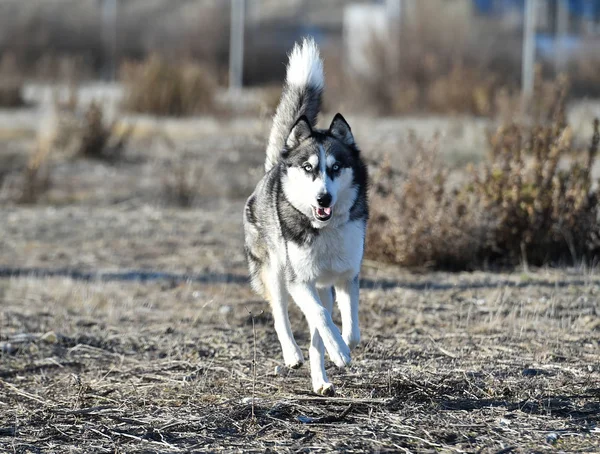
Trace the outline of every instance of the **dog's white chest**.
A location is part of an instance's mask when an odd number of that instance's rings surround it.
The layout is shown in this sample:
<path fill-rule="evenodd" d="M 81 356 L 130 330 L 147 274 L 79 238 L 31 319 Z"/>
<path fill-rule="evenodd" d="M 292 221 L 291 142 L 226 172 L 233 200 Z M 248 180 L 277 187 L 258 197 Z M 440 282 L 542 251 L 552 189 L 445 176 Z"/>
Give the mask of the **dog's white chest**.
<path fill-rule="evenodd" d="M 299 281 L 314 282 L 320 286 L 331 286 L 335 282 L 341 279 L 350 279 L 357 275 L 360 269 L 364 247 L 364 233 L 365 225 L 363 221 L 353 221 L 334 229 L 323 229 L 310 246 L 302 246 L 292 243 L 288 244 L 288 253 L 289 263 Z"/>

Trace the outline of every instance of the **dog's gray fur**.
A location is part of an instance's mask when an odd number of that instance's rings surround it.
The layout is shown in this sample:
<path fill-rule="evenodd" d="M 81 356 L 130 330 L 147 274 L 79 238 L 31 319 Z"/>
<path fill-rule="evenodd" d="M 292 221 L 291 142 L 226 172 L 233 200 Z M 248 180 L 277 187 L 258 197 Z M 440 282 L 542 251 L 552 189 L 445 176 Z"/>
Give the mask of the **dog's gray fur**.
<path fill-rule="evenodd" d="M 315 129 L 324 85 L 323 69 L 318 48 L 312 39 L 306 39 L 292 50 L 287 70 L 286 84 L 274 118 L 268 145 L 265 165 L 266 173 L 246 203 L 244 214 L 245 246 L 252 287 L 269 301 L 273 312 L 275 328 L 281 344 L 285 363 L 290 367 L 299 367 L 304 359 L 291 331 L 288 315 L 288 296 L 291 295 L 306 317 L 311 334 L 310 358 L 312 383 L 315 392 L 326 395 L 333 394 L 334 388 L 327 378 L 324 367 L 324 349 L 339 368 L 350 363 L 350 349 L 358 344 L 360 336 L 358 325 L 358 275 L 362 259 L 368 214 L 367 195 L 367 172 L 349 125 L 338 113 L 327 130 Z M 330 318 L 335 297 L 340 309 L 343 329 L 341 334 Z"/>

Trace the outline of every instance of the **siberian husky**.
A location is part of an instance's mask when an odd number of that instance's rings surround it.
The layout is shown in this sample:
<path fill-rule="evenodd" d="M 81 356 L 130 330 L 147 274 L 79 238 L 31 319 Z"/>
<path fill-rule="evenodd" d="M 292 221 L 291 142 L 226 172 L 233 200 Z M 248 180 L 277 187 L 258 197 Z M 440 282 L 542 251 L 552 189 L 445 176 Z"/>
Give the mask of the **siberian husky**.
<path fill-rule="evenodd" d="M 288 315 L 288 294 L 305 315 L 309 327 L 311 340 L 309 354 L 312 384 L 315 393 L 332 396 L 336 389 L 328 380 L 324 365 L 324 350 L 337 367 L 345 367 L 351 362 L 350 351 L 359 343 L 360 335 L 358 320 L 359 289 L 359 275 L 363 254 L 368 214 L 367 194 L 368 174 L 349 125 L 340 113 L 335 115 L 328 129 L 316 129 L 324 83 L 323 64 L 316 44 L 310 37 L 295 45 L 289 56 L 285 86 L 275 114 L 266 152 L 265 174 L 246 203 L 244 213 L 245 247 L 252 288 L 270 302 L 276 331 L 281 345 L 286 366 L 296 368 L 302 365 L 304 357 L 293 336 Z M 331 315 L 335 299 L 341 312 L 342 331 L 333 323 Z"/>

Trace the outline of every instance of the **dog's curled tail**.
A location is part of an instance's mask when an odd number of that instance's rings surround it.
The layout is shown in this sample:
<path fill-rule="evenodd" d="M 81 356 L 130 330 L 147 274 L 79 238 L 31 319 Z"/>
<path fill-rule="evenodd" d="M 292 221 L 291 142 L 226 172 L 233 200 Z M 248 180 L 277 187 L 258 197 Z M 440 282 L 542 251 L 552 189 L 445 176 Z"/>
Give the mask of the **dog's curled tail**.
<path fill-rule="evenodd" d="M 318 47 L 312 38 L 304 38 L 301 43 L 296 43 L 289 56 L 286 79 L 281 98 L 275 114 L 267 148 L 265 167 L 267 172 L 277 163 L 291 129 L 299 118 L 304 114 L 313 127 L 316 123 L 321 104 L 321 99 L 324 86 L 324 75 L 323 66 Z"/>

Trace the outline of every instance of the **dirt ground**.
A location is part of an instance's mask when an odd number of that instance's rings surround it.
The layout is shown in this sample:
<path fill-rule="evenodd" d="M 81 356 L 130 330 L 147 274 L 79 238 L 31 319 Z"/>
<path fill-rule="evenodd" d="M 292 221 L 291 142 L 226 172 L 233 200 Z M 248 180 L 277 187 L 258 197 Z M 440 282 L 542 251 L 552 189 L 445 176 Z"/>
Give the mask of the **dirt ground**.
<path fill-rule="evenodd" d="M 285 370 L 267 306 L 248 289 L 242 246 L 241 213 L 244 198 L 260 176 L 265 127 L 258 119 L 251 123 L 199 123 L 188 135 L 176 134 L 178 125 L 171 126 L 170 136 L 139 134 L 118 164 L 58 157 L 51 165 L 52 186 L 37 205 L 21 205 L 13 202 L 25 156 L 35 139 L 27 130 L 1 135 L 0 156 L 12 167 L 3 174 L 0 226 L 0 451 L 20 453 L 81 452 L 543 452 L 565 451 L 598 452 L 600 448 L 600 275 L 593 269 L 521 270 L 510 273 L 414 273 L 372 262 L 364 263 L 360 315 L 363 338 L 350 367 L 340 371 L 328 362 L 328 371 L 338 391 L 334 399 L 312 395 L 307 364 L 298 370 Z M 398 141 L 399 128 L 389 121 L 382 126 L 366 123 L 357 126 L 357 137 L 371 137 L 362 145 L 369 157 Z M 179 167 L 190 173 L 192 201 L 184 209 L 173 196 L 171 179 Z M 298 309 L 290 310 L 296 337 L 307 357 L 308 332 Z M 472 140 L 472 135 L 458 131 L 459 140 Z"/>

